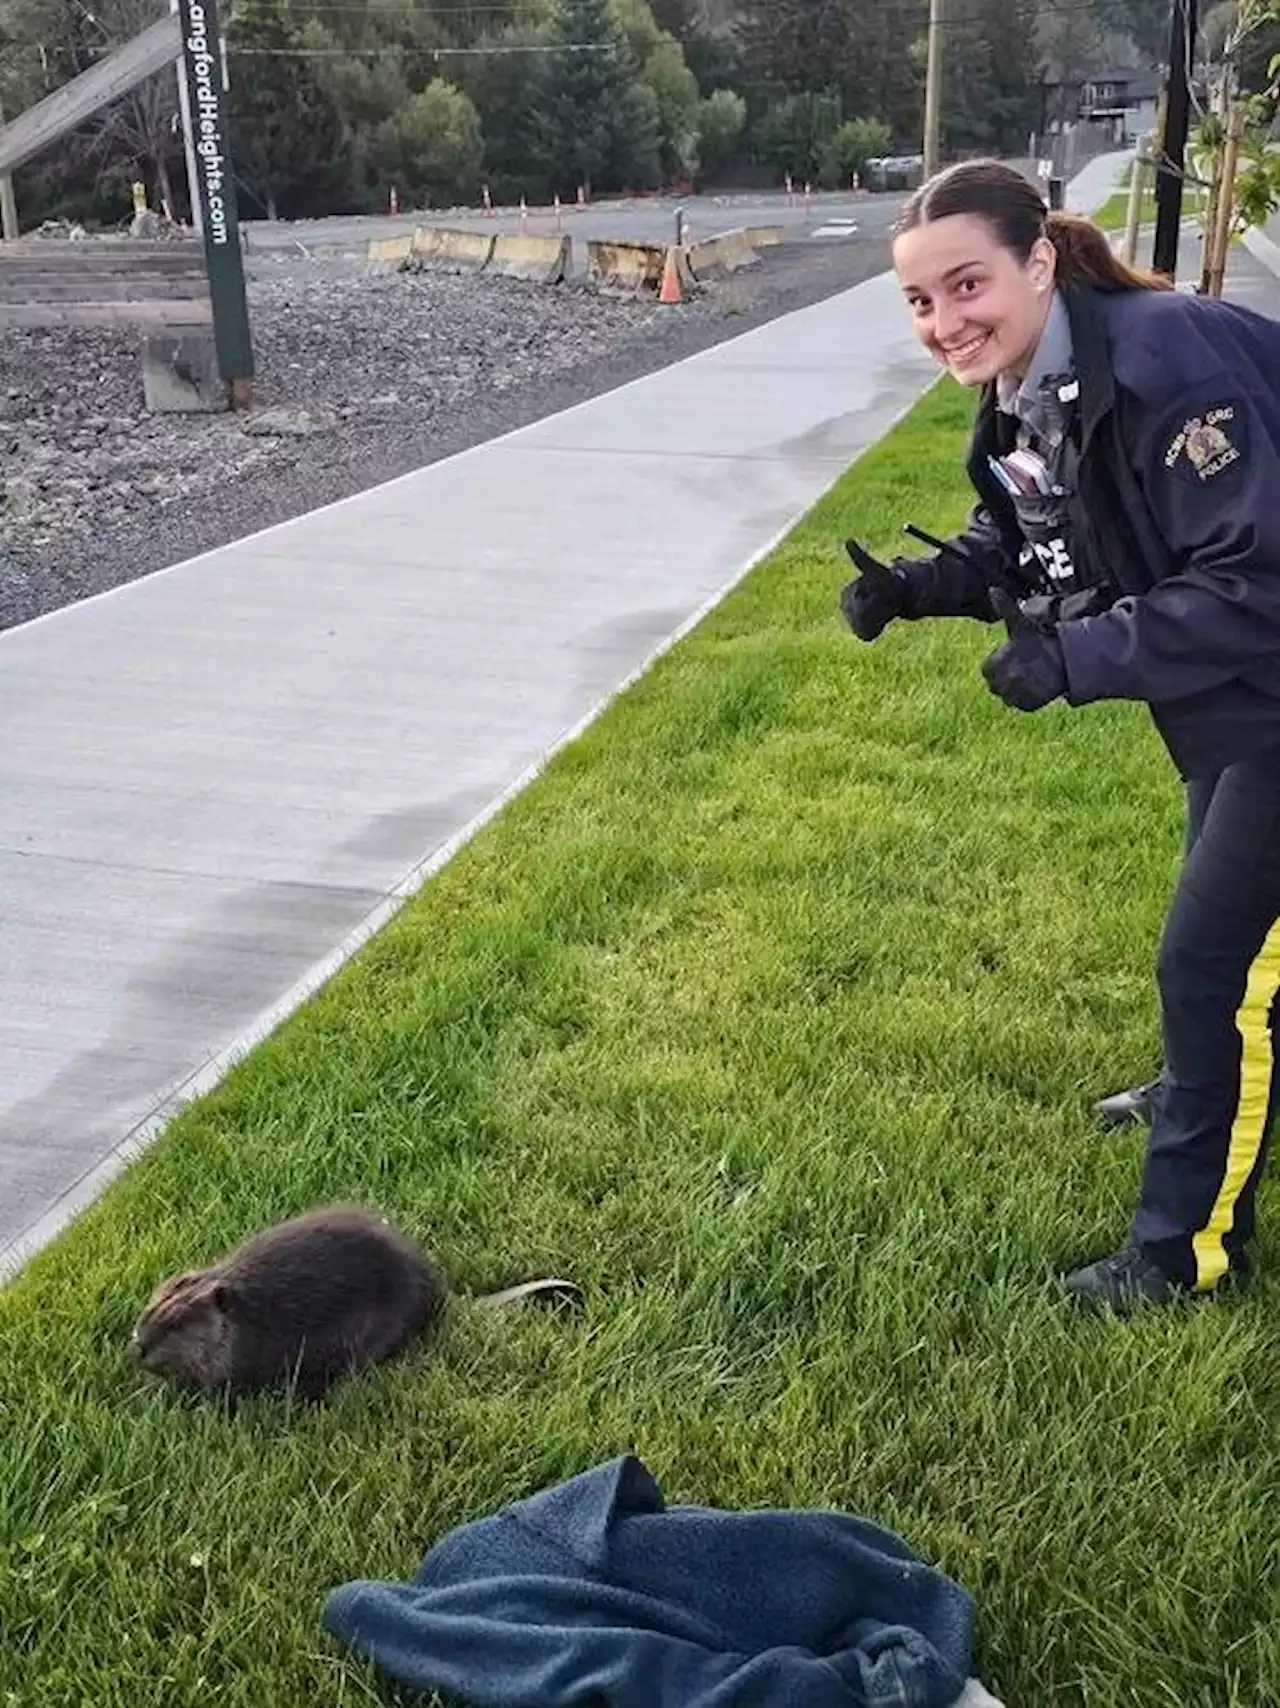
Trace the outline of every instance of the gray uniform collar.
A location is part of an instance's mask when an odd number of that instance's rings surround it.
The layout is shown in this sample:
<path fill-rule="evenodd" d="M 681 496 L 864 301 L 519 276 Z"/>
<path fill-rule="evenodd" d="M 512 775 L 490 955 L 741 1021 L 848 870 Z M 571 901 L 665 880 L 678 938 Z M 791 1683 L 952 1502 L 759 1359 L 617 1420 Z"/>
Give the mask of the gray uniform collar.
<path fill-rule="evenodd" d="M 1002 412 L 1025 418 L 1034 413 L 1045 383 L 1050 378 L 1074 373 L 1074 355 L 1070 321 L 1061 294 L 1055 290 L 1042 333 L 1026 373 L 1021 382 L 1012 374 L 999 374 L 996 381 L 998 407 Z"/>

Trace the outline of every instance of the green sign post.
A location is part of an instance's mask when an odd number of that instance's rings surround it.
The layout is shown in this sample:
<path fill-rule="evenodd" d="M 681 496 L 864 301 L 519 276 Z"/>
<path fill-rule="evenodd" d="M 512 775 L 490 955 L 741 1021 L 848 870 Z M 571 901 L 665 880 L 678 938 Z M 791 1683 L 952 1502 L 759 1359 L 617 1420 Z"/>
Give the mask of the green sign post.
<path fill-rule="evenodd" d="M 254 367 L 230 147 L 226 88 L 216 0 L 177 0 L 183 43 L 182 70 L 187 89 L 218 365 L 235 405 L 248 403 Z"/>

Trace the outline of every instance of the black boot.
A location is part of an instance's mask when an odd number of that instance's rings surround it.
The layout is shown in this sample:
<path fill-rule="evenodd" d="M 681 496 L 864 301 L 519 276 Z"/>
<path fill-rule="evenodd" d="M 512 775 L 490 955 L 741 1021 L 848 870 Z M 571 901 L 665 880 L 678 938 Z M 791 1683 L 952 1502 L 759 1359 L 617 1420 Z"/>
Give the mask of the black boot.
<path fill-rule="evenodd" d="M 1160 1305 L 1188 1292 L 1187 1288 L 1173 1279 L 1137 1246 L 1131 1245 L 1068 1274 L 1062 1282 L 1070 1303 L 1083 1310 L 1110 1313 L 1126 1318 L 1142 1304 Z"/>
<path fill-rule="evenodd" d="M 1127 1317 L 1142 1305 L 1164 1305 L 1179 1297 L 1207 1298 L 1210 1292 L 1234 1291 L 1246 1286 L 1252 1270 L 1247 1255 L 1240 1253 L 1232 1261 L 1232 1267 L 1213 1289 L 1199 1293 L 1172 1277 L 1140 1246 L 1130 1245 L 1065 1276 L 1063 1285 L 1069 1301 L 1082 1311 L 1109 1312 L 1119 1317 Z"/>
<path fill-rule="evenodd" d="M 1150 1082 L 1115 1093 L 1097 1102 L 1093 1107 L 1095 1116 L 1107 1127 L 1115 1129 L 1138 1123 L 1150 1124 L 1152 1116 L 1152 1102 L 1162 1083 L 1159 1078 Z"/>

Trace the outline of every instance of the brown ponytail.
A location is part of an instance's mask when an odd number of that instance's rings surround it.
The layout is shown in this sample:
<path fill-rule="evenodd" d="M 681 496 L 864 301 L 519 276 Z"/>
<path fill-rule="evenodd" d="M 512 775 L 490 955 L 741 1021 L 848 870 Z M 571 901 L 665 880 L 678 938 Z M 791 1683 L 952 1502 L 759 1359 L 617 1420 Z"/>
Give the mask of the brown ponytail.
<path fill-rule="evenodd" d="M 1117 258 L 1103 232 L 1084 216 L 1049 209 L 1033 183 L 1014 168 L 992 158 L 959 163 L 931 177 L 908 200 L 894 230 L 898 234 L 952 215 L 969 215 L 984 220 L 1001 245 L 1025 263 L 1037 239 L 1047 236 L 1057 253 L 1057 281 L 1107 291 L 1171 289 L 1171 282 L 1159 275 L 1133 269 Z"/>
<path fill-rule="evenodd" d="M 1044 229 L 1057 254 L 1056 278 L 1061 283 L 1082 285 L 1109 292 L 1132 290 L 1165 290 L 1173 288 L 1170 281 L 1162 275 L 1132 268 L 1117 256 L 1101 229 L 1087 217 L 1054 209 L 1046 214 Z"/>

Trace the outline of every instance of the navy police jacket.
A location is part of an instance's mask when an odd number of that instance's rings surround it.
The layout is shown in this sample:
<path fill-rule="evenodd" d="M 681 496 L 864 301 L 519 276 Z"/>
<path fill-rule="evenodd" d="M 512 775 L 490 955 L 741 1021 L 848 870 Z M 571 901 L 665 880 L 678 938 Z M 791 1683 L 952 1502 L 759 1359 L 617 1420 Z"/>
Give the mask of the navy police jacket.
<path fill-rule="evenodd" d="M 1080 392 L 1078 486 L 1068 509 L 1074 544 L 1097 585 L 1088 615 L 1072 616 L 1069 600 L 1058 624 L 1072 705 L 1110 699 L 1145 700 L 1182 775 L 1212 775 L 1235 761 L 1280 748 L 1280 324 L 1232 304 L 1171 292 L 1101 290 L 1069 285 L 1062 292 L 1070 320 Z M 1021 599 L 1044 592 L 1034 568 L 1020 563 L 1025 547 L 1011 500 L 988 465 L 1011 448 L 1014 423 L 999 411 L 993 385 L 982 396 L 967 470 L 980 500 L 960 548 L 910 565 L 912 616 L 966 615 L 994 622 L 988 590 L 995 585 Z"/>

